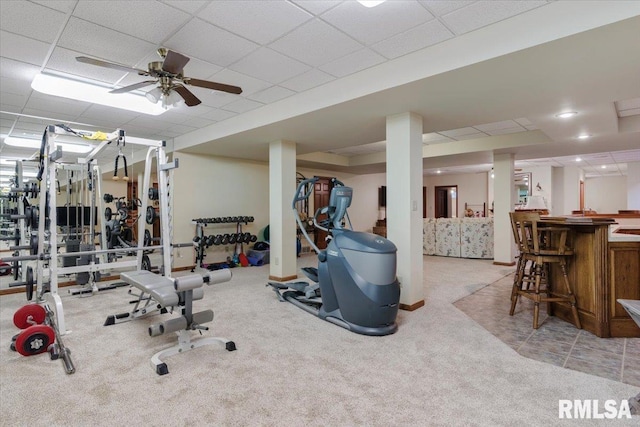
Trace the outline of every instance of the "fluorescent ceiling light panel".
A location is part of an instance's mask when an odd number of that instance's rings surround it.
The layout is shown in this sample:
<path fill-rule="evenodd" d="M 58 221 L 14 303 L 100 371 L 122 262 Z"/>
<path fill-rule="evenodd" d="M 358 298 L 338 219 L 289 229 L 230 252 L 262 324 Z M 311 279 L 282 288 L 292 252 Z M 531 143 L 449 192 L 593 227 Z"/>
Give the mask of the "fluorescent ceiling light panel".
<path fill-rule="evenodd" d="M 359 3 L 366 7 L 371 8 L 377 6 L 387 0 L 358 0 Z"/>
<path fill-rule="evenodd" d="M 12 146 L 23 148 L 36 149 L 40 149 L 41 144 L 41 140 L 29 139 L 24 138 L 6 137 L 4 141 L 7 145 Z M 56 145 L 62 148 L 63 152 L 74 153 L 86 153 L 92 150 L 94 146 L 85 144 L 75 144 L 58 142 Z"/>
<path fill-rule="evenodd" d="M 149 103 L 145 97 L 131 93 L 114 94 L 108 92 L 112 89 L 78 81 L 72 80 L 48 74 L 40 74 L 35 76 L 31 86 L 36 91 L 47 94 L 111 107 L 152 115 L 158 115 L 167 111 L 159 105 Z"/>

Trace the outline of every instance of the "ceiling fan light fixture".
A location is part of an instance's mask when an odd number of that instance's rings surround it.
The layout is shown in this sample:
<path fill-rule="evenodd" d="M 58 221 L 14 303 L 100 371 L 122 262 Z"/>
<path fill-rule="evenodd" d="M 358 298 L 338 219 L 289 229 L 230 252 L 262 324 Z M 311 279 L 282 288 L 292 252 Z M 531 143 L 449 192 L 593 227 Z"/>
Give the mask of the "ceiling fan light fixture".
<path fill-rule="evenodd" d="M 40 73 L 36 75 L 30 86 L 36 91 L 50 95 L 86 102 L 152 115 L 158 115 L 166 111 L 158 106 L 147 103 L 142 96 L 131 93 L 119 94 L 115 94 L 109 93 L 110 88 L 49 74 Z"/>
<path fill-rule="evenodd" d="M 148 100 L 154 104 L 158 103 L 158 102 L 162 96 L 162 92 L 160 88 L 156 87 L 145 94 L 145 96 Z"/>

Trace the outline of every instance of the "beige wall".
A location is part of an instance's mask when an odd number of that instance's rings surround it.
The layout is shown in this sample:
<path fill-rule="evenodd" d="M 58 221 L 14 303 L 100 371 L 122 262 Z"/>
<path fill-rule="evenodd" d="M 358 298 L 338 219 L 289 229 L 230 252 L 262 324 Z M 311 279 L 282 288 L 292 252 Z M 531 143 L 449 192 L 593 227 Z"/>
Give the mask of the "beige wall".
<path fill-rule="evenodd" d="M 609 177 L 586 178 L 585 183 L 585 208 L 594 210 L 599 213 L 615 213 L 619 210 L 627 209 L 627 176 L 611 176 Z"/>
<path fill-rule="evenodd" d="M 458 189 L 457 199 L 458 203 L 457 216 L 460 217 L 464 216 L 464 211 L 465 203 L 476 205 L 488 202 L 488 195 L 487 172 L 482 173 L 464 174 L 430 175 L 424 176 L 423 185 L 427 187 L 427 217 L 434 217 L 435 191 L 435 186 L 452 186 L 457 185 Z M 487 209 L 491 208 L 488 203 Z"/>

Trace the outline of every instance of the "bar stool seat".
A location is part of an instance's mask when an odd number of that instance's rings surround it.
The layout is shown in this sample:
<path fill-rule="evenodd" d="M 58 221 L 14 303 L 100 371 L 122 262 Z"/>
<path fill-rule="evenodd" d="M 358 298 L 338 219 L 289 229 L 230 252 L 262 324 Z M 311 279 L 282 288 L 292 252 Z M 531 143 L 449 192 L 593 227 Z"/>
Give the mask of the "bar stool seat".
<path fill-rule="evenodd" d="M 512 290 L 510 315 L 514 314 L 518 299 L 522 296 L 532 300 L 534 304 L 533 329 L 539 329 L 539 303 L 561 302 L 570 306 L 576 327 L 581 330 L 581 325 L 576 305 L 576 299 L 571 289 L 567 273 L 567 264 L 575 254 L 568 244 L 569 228 L 552 225 L 541 224 L 539 212 L 511 212 L 510 216 L 515 240 L 520 253 Z M 562 273 L 562 279 L 560 284 L 550 283 L 549 264 L 558 264 Z"/>

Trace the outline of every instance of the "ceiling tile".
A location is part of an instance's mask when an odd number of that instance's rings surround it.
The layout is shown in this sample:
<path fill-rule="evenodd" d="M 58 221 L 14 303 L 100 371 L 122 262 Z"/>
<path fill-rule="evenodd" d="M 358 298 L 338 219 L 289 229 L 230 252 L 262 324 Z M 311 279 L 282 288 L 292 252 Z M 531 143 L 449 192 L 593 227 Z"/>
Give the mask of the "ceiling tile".
<path fill-rule="evenodd" d="M 492 135 L 497 135 L 510 134 L 524 132 L 526 131 L 526 129 L 522 127 L 518 126 L 518 127 L 509 128 L 497 129 L 489 131 L 486 131 L 487 134 Z"/>
<path fill-rule="evenodd" d="M 442 135 L 438 133 L 429 133 L 427 134 L 423 134 L 423 143 L 428 144 L 430 144 L 448 142 L 454 141 L 455 140 L 444 135 Z"/>
<path fill-rule="evenodd" d="M 3 89 L 0 93 L 2 100 L 2 104 L 15 107 L 22 108 L 25 106 L 28 99 L 28 95 L 23 94 L 19 94 L 7 92 Z"/>
<path fill-rule="evenodd" d="M 473 127 L 480 131 L 485 132 L 497 130 L 502 129 L 515 128 L 519 128 L 524 131 L 524 128 L 518 125 L 518 123 L 513 120 L 505 120 L 503 121 L 495 122 L 486 124 L 474 125 Z"/>
<path fill-rule="evenodd" d="M 254 1 L 216 1 L 212 2 L 198 14 L 199 18 L 253 41 L 262 45 L 267 44 L 289 32 L 311 18 L 311 14 L 288 2 L 282 0 L 274 1 L 252 0 Z"/>
<path fill-rule="evenodd" d="M 313 66 L 319 66 L 326 63 L 358 50 L 362 48 L 362 45 L 329 25 L 317 19 L 314 19 L 291 32 L 270 45 L 271 48 L 290 57 Z"/>
<path fill-rule="evenodd" d="M 77 0 L 30 0 L 33 2 L 49 8 L 54 9 L 61 12 L 66 13 L 72 12 L 77 3 Z"/>
<path fill-rule="evenodd" d="M 74 16 L 99 25 L 154 43 L 160 43 L 186 23 L 190 15 L 165 4 L 154 1 L 132 1 L 111 0 L 107 1 L 80 1 L 74 9 Z"/>
<path fill-rule="evenodd" d="M 41 94 L 38 92 L 34 91 L 27 104 L 26 108 L 36 109 L 53 112 L 64 111 L 64 113 L 75 117 L 83 113 L 91 104 L 87 102 L 78 101 L 65 98 L 57 97 Z"/>
<path fill-rule="evenodd" d="M 405 31 L 420 24 L 433 19 L 432 15 L 417 2 L 395 1 L 387 1 L 373 8 L 368 8 L 354 1 L 347 1 L 330 10 L 322 15 L 322 19 L 361 42 L 370 45 Z M 393 15 L 393 19 L 388 18 Z"/>
<path fill-rule="evenodd" d="M 185 25 L 173 36 L 165 43 L 166 47 L 179 52 L 185 55 L 195 57 L 219 66 L 227 66 L 241 58 L 259 46 L 247 40 L 199 19 L 193 19 Z M 211 41 L 206 43 L 201 42 L 204 40 Z"/>
<path fill-rule="evenodd" d="M 247 98 L 266 104 L 271 103 L 290 96 L 296 93 L 281 86 L 271 86 L 271 87 L 251 95 Z"/>
<path fill-rule="evenodd" d="M 338 59 L 318 67 L 322 70 L 337 77 L 342 77 L 360 71 L 378 64 L 384 62 L 385 58 L 373 51 L 367 48 L 365 48 L 344 56 Z"/>
<path fill-rule="evenodd" d="M 230 111 L 237 113 L 243 113 L 260 107 L 264 105 L 264 104 L 254 101 L 247 99 L 239 99 L 224 106 L 224 109 Z"/>
<path fill-rule="evenodd" d="M 2 57 L 35 65 L 41 66 L 44 62 L 48 53 L 49 48 L 48 44 L 40 41 L 4 31 L 0 31 L 0 50 Z"/>
<path fill-rule="evenodd" d="M 216 109 L 212 110 L 200 116 L 210 120 L 216 121 L 216 122 L 228 119 L 237 115 L 237 113 L 220 109 Z"/>
<path fill-rule="evenodd" d="M 210 125 L 216 123 L 212 120 L 211 120 L 199 117 L 190 117 L 189 119 L 185 120 L 183 124 L 186 126 L 189 126 L 195 128 L 202 128 Z"/>
<path fill-rule="evenodd" d="M 103 130 L 111 131 L 136 116 L 132 116 L 131 112 L 120 109 L 103 106 L 97 104 L 93 104 L 76 119 L 80 122 L 85 122 L 94 123 L 99 126 L 106 126 L 113 129 L 105 129 Z M 123 127 L 126 133 L 126 124 Z"/>
<path fill-rule="evenodd" d="M 479 1 L 447 14 L 441 17 L 445 24 L 458 35 L 492 24 L 546 4 L 546 1 L 498 1 L 495 0 L 491 1 Z"/>
<path fill-rule="evenodd" d="M 28 82 L 30 84 L 36 74 L 40 73 L 40 68 L 31 64 L 27 64 L 23 62 L 12 60 L 4 57 L 0 57 L 0 76 L 7 77 Z"/>
<path fill-rule="evenodd" d="M 129 66 L 137 63 L 148 54 L 156 50 L 156 45 L 99 25 L 73 17 L 71 17 L 59 40 L 59 46 L 79 52 L 87 56 L 95 57 L 112 61 Z"/>
<path fill-rule="evenodd" d="M 23 114 L 35 116 L 40 117 L 47 117 L 57 122 L 75 121 L 76 115 L 68 114 L 67 111 L 59 108 L 56 110 L 45 110 L 29 108 L 25 108 L 22 112 Z"/>
<path fill-rule="evenodd" d="M 627 117 L 636 115 L 640 115 L 640 108 L 636 108 L 632 109 L 628 109 L 620 111 L 619 110 L 618 116 L 621 117 Z"/>
<path fill-rule="evenodd" d="M 474 134 L 478 133 L 478 130 L 472 127 L 467 127 L 463 128 L 460 128 L 451 130 L 439 131 L 438 133 L 445 136 L 458 139 L 456 138 L 459 136 L 470 134 Z"/>
<path fill-rule="evenodd" d="M 211 76 L 209 79 L 217 82 L 238 86 L 242 88 L 242 92 L 241 96 L 246 97 L 246 96 L 265 89 L 271 85 L 271 84 L 263 80 L 258 79 L 242 73 L 228 69 L 224 69 L 219 72 Z M 237 94 L 232 96 L 237 97 Z"/>
<path fill-rule="evenodd" d="M 22 79 L 16 79 L 8 77 L 0 77 L 0 90 L 3 94 L 7 93 L 28 96 L 32 90 L 29 81 Z"/>
<path fill-rule="evenodd" d="M 445 0 L 441 1 L 427 0 L 420 0 L 420 2 L 430 10 L 435 16 L 440 16 L 474 3 L 474 1 L 467 1 Z"/>
<path fill-rule="evenodd" d="M 633 162 L 640 161 L 640 149 L 638 150 L 628 150 L 616 152 L 611 153 L 613 158 L 617 162 Z"/>
<path fill-rule="evenodd" d="M 202 89 L 197 91 L 197 95 L 204 105 L 210 107 L 218 108 L 233 102 L 238 99 L 238 95 L 217 91 Z M 198 116 L 203 116 L 205 115 L 198 114 Z"/>
<path fill-rule="evenodd" d="M 253 52 L 231 66 L 230 68 L 245 74 L 276 84 L 289 79 L 310 69 L 310 67 L 300 62 L 285 56 L 268 48 L 263 47 Z"/>
<path fill-rule="evenodd" d="M 474 133 L 461 135 L 456 136 L 455 139 L 459 141 L 466 140 L 483 138 L 488 136 L 486 133 L 478 132 Z"/>
<path fill-rule="evenodd" d="M 292 3 L 296 4 L 300 7 L 315 15 L 318 15 L 323 13 L 329 9 L 343 2 L 340 0 L 291 0 Z"/>
<path fill-rule="evenodd" d="M 640 98 L 634 98 L 630 99 L 624 100 L 614 102 L 618 111 L 626 110 L 631 109 L 636 109 L 640 108 Z"/>
<path fill-rule="evenodd" d="M 196 12 L 211 1 L 203 1 L 191 0 L 187 1 L 183 0 L 165 0 L 164 3 L 168 4 L 174 7 L 184 11 L 188 13 L 192 14 Z"/>
<path fill-rule="evenodd" d="M 313 69 L 309 71 L 281 83 L 281 86 L 299 92 L 324 84 L 335 79 L 334 77 L 317 69 Z"/>
<path fill-rule="evenodd" d="M 66 19 L 66 15 L 58 11 L 40 5 L 25 1 L 2 1 L 1 4 L 2 13 L 0 13 L 0 29 L 6 31 L 49 43 L 53 42 Z"/>
<path fill-rule="evenodd" d="M 373 45 L 372 48 L 386 57 L 392 59 L 406 54 L 438 43 L 453 37 L 453 35 L 439 20 L 433 20 Z"/>

